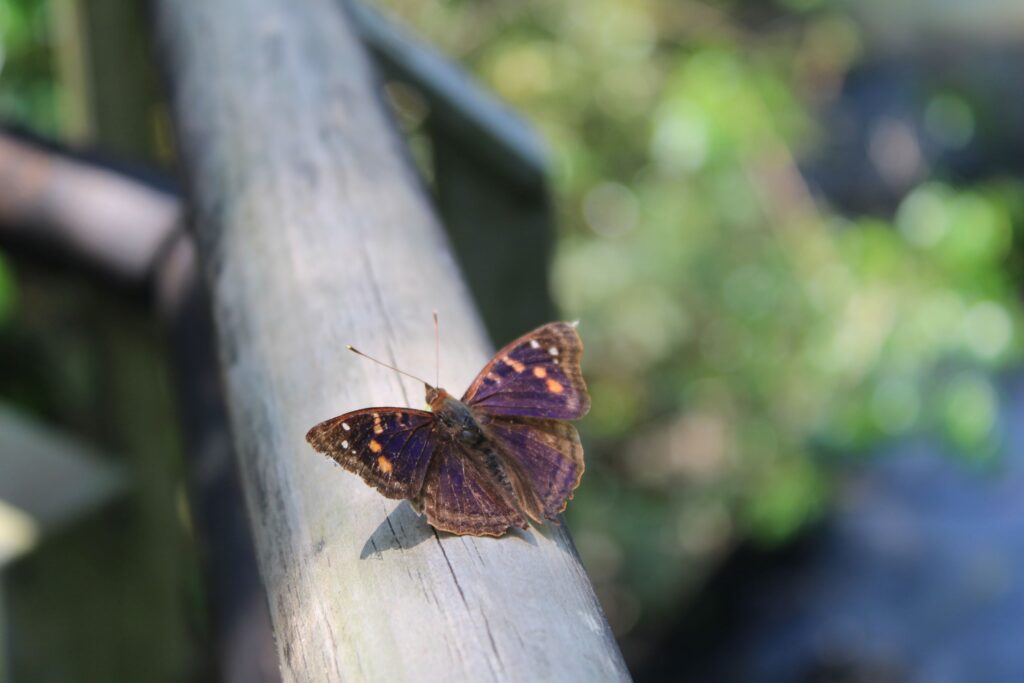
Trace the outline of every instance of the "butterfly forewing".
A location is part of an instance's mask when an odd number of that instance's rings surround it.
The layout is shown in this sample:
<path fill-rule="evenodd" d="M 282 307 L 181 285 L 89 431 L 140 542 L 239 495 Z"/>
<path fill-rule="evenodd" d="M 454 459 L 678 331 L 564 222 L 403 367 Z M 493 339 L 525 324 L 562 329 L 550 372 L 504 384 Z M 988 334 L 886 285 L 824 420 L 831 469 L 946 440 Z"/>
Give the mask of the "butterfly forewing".
<path fill-rule="evenodd" d="M 470 457 L 452 442 L 438 448 L 424 486 L 421 498 L 416 504 L 426 513 L 428 522 L 437 529 L 458 534 L 487 535 L 500 536 L 513 526 L 525 528 L 527 524 L 525 519 L 501 499 L 485 479 L 472 467 Z"/>
<path fill-rule="evenodd" d="M 388 498 L 411 498 L 419 495 L 436 445 L 433 415 L 429 412 L 400 408 L 373 408 L 355 411 L 317 424 L 307 434 L 306 439 L 316 450 L 329 456 L 348 470 L 358 475 Z"/>
<path fill-rule="evenodd" d="M 523 336 L 505 347 L 487 364 L 467 391 L 462 400 L 477 411 L 493 415 L 518 416 L 554 419 L 578 419 L 587 413 L 591 402 L 579 367 L 583 346 L 574 325 L 560 322 L 545 325 Z"/>

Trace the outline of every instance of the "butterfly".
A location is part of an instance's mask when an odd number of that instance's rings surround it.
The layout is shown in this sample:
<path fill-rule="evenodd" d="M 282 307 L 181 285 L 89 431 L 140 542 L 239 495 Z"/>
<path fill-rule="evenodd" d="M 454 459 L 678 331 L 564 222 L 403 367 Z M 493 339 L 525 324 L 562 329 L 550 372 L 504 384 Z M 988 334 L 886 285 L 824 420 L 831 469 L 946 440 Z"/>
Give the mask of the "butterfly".
<path fill-rule="evenodd" d="M 581 480 L 584 469 L 583 449 L 576 428 L 567 421 L 581 418 L 589 411 L 590 399 L 579 365 L 584 346 L 573 323 L 555 322 L 541 326 L 502 348 L 479 374 L 460 400 L 423 380 L 429 411 L 392 407 L 368 408 L 350 412 L 317 424 L 306 435 L 307 442 L 389 498 L 405 499 L 437 529 L 455 534 L 502 536 L 512 527 L 527 528 L 529 519 L 538 524 L 557 521 Z"/>

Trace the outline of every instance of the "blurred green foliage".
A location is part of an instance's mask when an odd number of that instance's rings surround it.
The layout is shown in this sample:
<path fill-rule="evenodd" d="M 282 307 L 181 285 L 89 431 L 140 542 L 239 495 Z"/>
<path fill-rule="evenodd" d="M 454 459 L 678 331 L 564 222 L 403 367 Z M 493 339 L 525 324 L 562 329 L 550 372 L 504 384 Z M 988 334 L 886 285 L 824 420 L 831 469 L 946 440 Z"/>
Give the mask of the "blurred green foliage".
<path fill-rule="evenodd" d="M 627 634 L 639 620 L 667 612 L 716 557 L 739 539 L 782 542 L 821 512 L 830 482 L 819 453 L 861 454 L 881 440 L 924 429 L 945 435 L 967 458 L 987 462 L 999 451 L 998 398 L 991 371 L 1019 360 L 1022 312 L 1007 264 L 1022 217 L 1019 184 L 1010 181 L 966 188 L 932 178 L 908 194 L 892 218 L 842 216 L 809 191 L 795 161 L 814 152 L 829 136 L 815 121 L 815 112 L 834 101 L 847 73 L 864 57 L 861 30 L 835 3 L 804 0 L 770 3 L 657 0 L 535 0 L 519 3 L 383 0 L 379 2 L 459 60 L 539 127 L 553 150 L 560 233 L 554 264 L 554 296 L 567 318 L 580 318 L 594 410 L 583 425 L 588 444 L 588 477 L 568 512 L 580 548 L 616 631 Z M 968 98 L 947 90 L 925 98 L 927 127 L 954 147 L 969 143 L 975 125 Z"/>
<path fill-rule="evenodd" d="M 0 0 L 0 123 L 39 121 L 41 129 L 54 123 L 52 101 L 53 79 L 49 69 L 50 58 L 47 42 L 45 5 L 37 0 Z M 16 297 L 14 275 L 2 252 L 0 252 L 0 329 L 13 314 Z"/>
<path fill-rule="evenodd" d="M 56 110 L 54 100 L 56 85 L 52 67 L 47 5 L 40 0 L 0 0 L 0 124 L 18 123 L 28 125 L 41 132 L 56 133 Z M 14 274 L 0 251 L 0 326 L 10 317 L 15 306 L 16 294 Z"/>
<path fill-rule="evenodd" d="M 14 276 L 1 251 L 0 254 L 0 329 L 14 312 L 16 300 L 16 288 Z"/>
<path fill-rule="evenodd" d="M 0 0 L 0 122 L 7 123 L 18 122 L 30 126 L 39 133 L 57 134 L 56 104 L 55 100 L 58 89 L 54 76 L 50 18 L 48 4 L 40 0 Z"/>

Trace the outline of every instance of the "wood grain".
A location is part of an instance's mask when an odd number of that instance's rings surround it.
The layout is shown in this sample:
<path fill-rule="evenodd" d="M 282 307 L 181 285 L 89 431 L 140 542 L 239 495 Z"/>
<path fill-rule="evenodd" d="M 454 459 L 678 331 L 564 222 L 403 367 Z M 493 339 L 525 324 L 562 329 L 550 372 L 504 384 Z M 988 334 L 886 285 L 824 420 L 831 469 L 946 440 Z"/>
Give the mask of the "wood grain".
<path fill-rule="evenodd" d="M 306 445 L 303 434 L 316 421 L 359 407 L 390 404 L 423 406 L 422 388 L 344 352 L 346 342 L 422 375 L 434 372 L 430 311 L 437 308 L 442 322 L 441 384 L 459 393 L 486 362 L 490 349 L 440 228 L 383 107 L 366 57 L 334 0 L 158 0 L 156 25 L 173 92 L 175 118 L 195 213 L 199 250 L 210 287 L 234 439 L 285 680 L 384 680 L 622 680 L 629 676 L 564 527 L 494 540 L 437 535 L 403 502 L 388 501 Z"/>

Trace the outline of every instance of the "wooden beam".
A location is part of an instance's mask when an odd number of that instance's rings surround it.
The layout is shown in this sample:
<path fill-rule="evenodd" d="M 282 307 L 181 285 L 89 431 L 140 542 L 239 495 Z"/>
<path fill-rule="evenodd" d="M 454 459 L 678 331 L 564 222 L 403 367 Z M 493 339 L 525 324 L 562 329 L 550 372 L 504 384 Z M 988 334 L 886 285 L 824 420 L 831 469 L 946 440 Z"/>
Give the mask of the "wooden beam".
<path fill-rule="evenodd" d="M 546 187 L 539 183 L 531 187 L 509 183 L 496 168 L 472 152 L 472 147 L 443 127 L 431 127 L 434 150 L 436 204 L 443 217 L 456 255 L 493 339 L 501 341 L 508 340 L 551 319 L 554 309 L 550 296 L 549 270 L 553 245 L 552 211 Z"/>
<path fill-rule="evenodd" d="M 214 328 L 207 295 L 199 270 L 192 238 L 184 234 L 166 250 L 153 275 L 157 305 L 166 330 L 173 377 L 177 396 L 178 417 L 182 427 L 189 488 L 190 513 L 200 553 L 210 614 L 210 633 L 220 681 L 227 683 L 272 683 L 281 680 L 264 586 L 261 581 L 237 470 L 238 462 L 229 433 L 228 419 L 216 356 Z"/>
<path fill-rule="evenodd" d="M 508 339 L 548 321 L 553 313 L 548 275 L 554 231 L 548 185 L 547 152 L 540 137 L 524 119 L 483 88 L 469 73 L 408 31 L 361 2 L 349 2 L 355 28 L 385 74 L 405 82 L 421 93 L 429 106 L 426 129 L 432 144 L 434 195 L 459 262 L 493 339 Z"/>
<path fill-rule="evenodd" d="M 198 245 L 210 287 L 234 439 L 284 676 L 287 680 L 623 680 L 629 676 L 564 526 L 497 540 L 436 535 L 406 504 L 387 500 L 307 447 L 304 432 L 319 419 L 366 405 L 423 404 L 422 389 L 343 352 L 349 342 L 408 368 L 430 374 L 433 360 L 429 311 L 438 309 L 443 323 L 442 384 L 458 392 L 487 361 L 489 347 L 442 232 L 382 104 L 369 64 L 345 14 L 330 0 L 156 0 L 156 22 L 173 94 L 173 110 L 195 210 Z"/>
<path fill-rule="evenodd" d="M 497 98 L 486 91 L 470 74 L 414 35 L 366 4 L 355 0 L 339 0 L 339 4 L 348 6 L 356 30 L 377 61 L 388 73 L 413 85 L 421 91 L 429 104 L 434 127 L 444 130 L 448 139 L 457 138 L 465 148 L 507 179 L 530 190 L 544 187 L 547 179 L 548 157 L 543 141 L 525 120 Z"/>
<path fill-rule="evenodd" d="M 54 431 L 48 430 L 4 405 L 0 405 L 0 489 L 0 519 L 8 521 L 0 524 L 0 567 L 13 558 L 15 550 L 26 542 L 32 543 L 63 528 L 75 520 L 104 505 L 124 491 L 126 482 L 123 473 L 84 446 Z"/>
<path fill-rule="evenodd" d="M 168 244 L 179 225 L 180 205 L 178 198 L 112 170 L 53 150 L 0 129 L 0 244 L 29 248 L 44 258 L 87 268 L 122 285 L 139 286 L 145 283 L 160 252 Z"/>
<path fill-rule="evenodd" d="M 97 643 L 111 643 L 117 636 L 104 619 L 68 618 L 89 616 L 82 604 L 99 595 L 111 598 L 109 577 L 102 563 L 82 562 L 83 556 L 76 552 L 76 542 L 84 539 L 95 547 L 105 539 L 101 536 L 82 534 L 102 524 L 102 512 L 109 512 L 130 488 L 125 472 L 93 449 L 28 417 L 9 406 L 0 403 L 0 613 L 0 680 L 55 680 L 54 669 L 40 662 L 94 663 L 96 659 L 80 658 L 82 648 L 97 650 Z M 62 602 L 59 598 L 70 585 L 79 593 L 89 590 L 89 598 Z M 56 648 L 48 658 L 40 655 L 45 648 Z M 105 615 L 116 612 L 107 603 Z M 55 650 L 62 652 L 58 659 L 51 656 Z M 85 630 L 99 637 L 90 640 Z M 101 547 L 110 555 L 110 545 Z M 59 560 L 47 564 L 45 558 Z"/>

